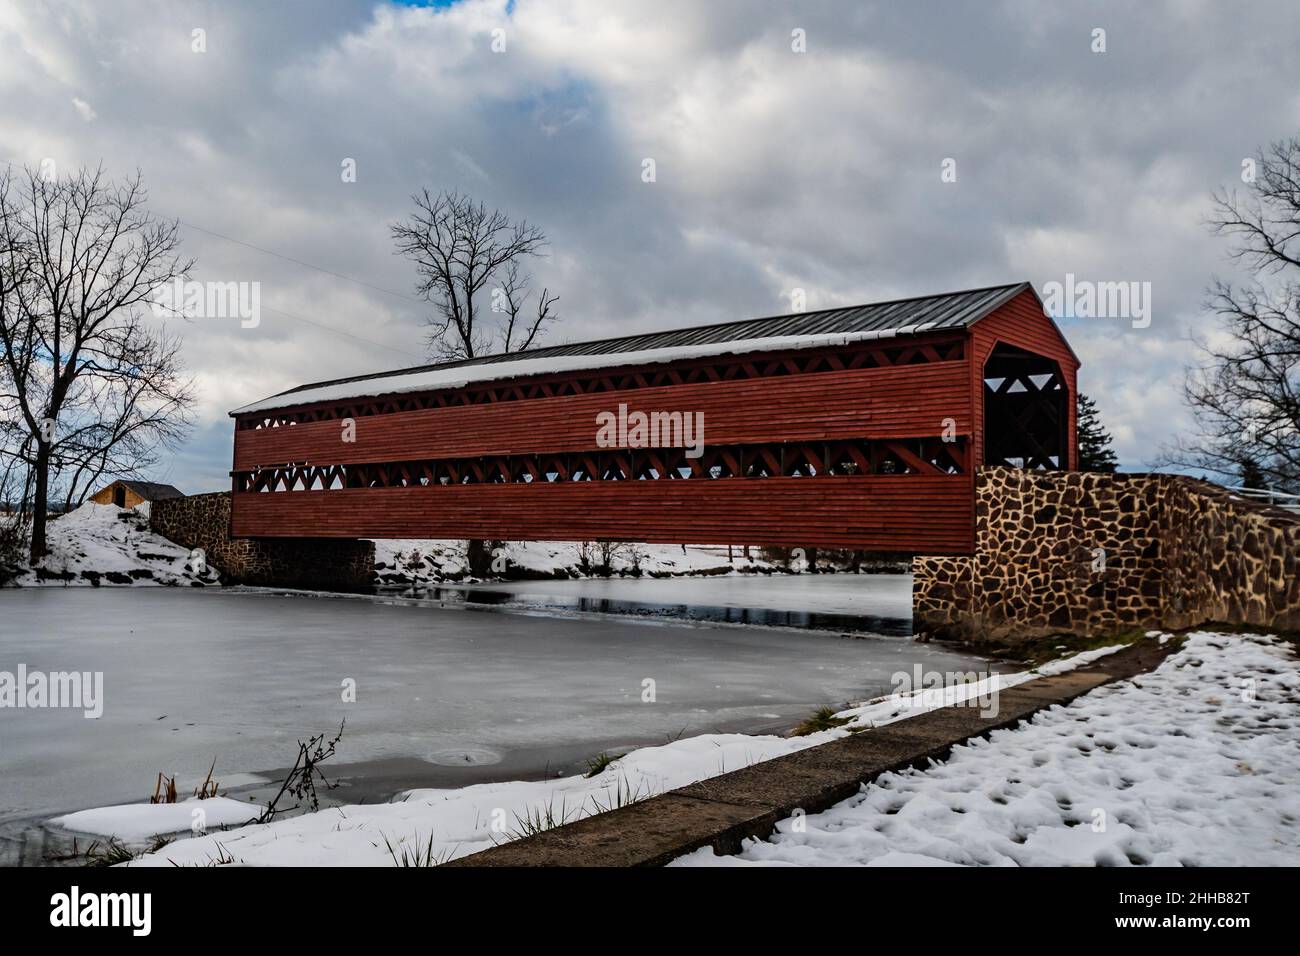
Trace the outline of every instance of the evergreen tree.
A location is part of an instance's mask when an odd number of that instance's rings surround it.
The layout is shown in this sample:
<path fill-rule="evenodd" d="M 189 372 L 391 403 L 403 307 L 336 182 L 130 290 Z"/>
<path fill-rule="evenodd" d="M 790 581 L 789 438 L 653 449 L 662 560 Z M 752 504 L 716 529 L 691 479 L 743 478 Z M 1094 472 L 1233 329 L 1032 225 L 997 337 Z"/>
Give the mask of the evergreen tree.
<path fill-rule="evenodd" d="M 1095 402 L 1085 394 L 1079 392 L 1077 404 L 1078 463 L 1079 471 L 1096 472 L 1115 472 L 1119 461 L 1111 447 L 1113 439 L 1102 423 Z"/>
<path fill-rule="evenodd" d="M 1239 469 L 1240 486 L 1247 488 L 1263 489 L 1268 487 L 1266 479 L 1258 463 L 1252 459 L 1246 458 L 1241 461 Z"/>

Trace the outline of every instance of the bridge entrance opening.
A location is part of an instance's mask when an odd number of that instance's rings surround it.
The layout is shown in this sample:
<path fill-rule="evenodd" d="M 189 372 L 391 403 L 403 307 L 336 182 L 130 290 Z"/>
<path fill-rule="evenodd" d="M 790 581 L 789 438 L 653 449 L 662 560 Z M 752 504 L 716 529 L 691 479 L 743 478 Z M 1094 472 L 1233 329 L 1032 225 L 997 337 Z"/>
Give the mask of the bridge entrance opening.
<path fill-rule="evenodd" d="M 1062 470 L 1068 468 L 1069 448 L 1069 390 L 1059 364 L 1050 358 L 1004 344 L 998 344 L 984 365 L 984 463 L 1030 469 Z"/>

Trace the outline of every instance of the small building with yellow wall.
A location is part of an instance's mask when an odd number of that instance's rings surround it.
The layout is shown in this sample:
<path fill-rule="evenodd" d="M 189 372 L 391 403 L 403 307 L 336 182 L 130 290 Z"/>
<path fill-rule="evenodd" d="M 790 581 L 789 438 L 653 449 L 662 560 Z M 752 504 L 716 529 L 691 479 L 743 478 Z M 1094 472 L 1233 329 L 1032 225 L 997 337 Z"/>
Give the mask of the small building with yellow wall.
<path fill-rule="evenodd" d="M 112 504 L 122 508 L 133 508 L 144 502 L 184 497 L 183 493 L 170 484 L 121 479 L 113 482 L 92 495 L 89 500 L 97 504 Z"/>

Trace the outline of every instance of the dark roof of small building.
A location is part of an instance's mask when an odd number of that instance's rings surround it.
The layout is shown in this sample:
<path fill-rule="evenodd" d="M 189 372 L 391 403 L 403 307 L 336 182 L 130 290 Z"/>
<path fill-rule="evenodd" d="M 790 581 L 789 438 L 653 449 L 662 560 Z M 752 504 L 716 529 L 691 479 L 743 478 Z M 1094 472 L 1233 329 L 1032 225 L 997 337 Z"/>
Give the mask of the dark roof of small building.
<path fill-rule="evenodd" d="M 901 331 L 924 325 L 926 332 L 969 327 L 1032 285 L 1026 281 L 1003 285 L 843 307 L 749 319 L 552 346 L 425 365 L 300 385 L 272 397 L 279 398 L 312 389 L 452 368 L 564 356 L 612 354 L 790 336 Z"/>
<path fill-rule="evenodd" d="M 180 490 L 169 484 L 124 479 L 120 479 L 116 482 L 127 487 L 142 498 L 149 501 L 165 500 L 186 496 Z"/>

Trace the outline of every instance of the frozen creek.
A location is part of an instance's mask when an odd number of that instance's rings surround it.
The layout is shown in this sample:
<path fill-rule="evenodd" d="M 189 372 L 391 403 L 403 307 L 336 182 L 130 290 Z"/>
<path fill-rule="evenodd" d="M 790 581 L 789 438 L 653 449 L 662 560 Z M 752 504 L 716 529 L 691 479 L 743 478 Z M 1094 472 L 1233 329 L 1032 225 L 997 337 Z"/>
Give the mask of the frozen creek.
<path fill-rule="evenodd" d="M 0 591 L 0 670 L 104 672 L 104 715 L 96 720 L 62 709 L 0 711 L 0 862 L 32 861 L 32 847 L 13 845 L 22 822 L 89 807 L 144 800 L 161 770 L 191 789 L 216 759 L 216 777 L 235 797 L 253 795 L 294 758 L 297 739 L 347 726 L 332 768 L 343 784 L 330 798 L 351 803 L 381 800 L 410 787 L 443 787 L 572 773 L 595 753 L 702 733 L 782 731 L 819 706 L 863 699 L 889 690 L 891 675 L 918 662 L 937 670 L 990 669 L 982 661 L 898 637 L 850 639 L 825 631 L 693 624 L 659 617 L 637 619 L 529 610 L 526 595 L 510 602 L 511 612 L 479 612 L 406 601 L 215 590 L 48 588 Z M 807 588 L 810 611 L 830 600 L 838 613 L 853 583 L 880 595 L 882 614 L 897 614 L 907 577 L 888 582 L 880 576 L 840 577 L 832 585 L 792 577 L 767 581 L 768 608 L 798 607 L 798 588 Z M 660 602 L 664 583 L 647 581 L 648 603 Z M 637 581 L 619 583 L 619 596 L 635 600 Z M 344 702 L 344 682 L 355 681 L 356 702 Z M 642 701 L 645 680 L 654 680 L 655 701 Z"/>

